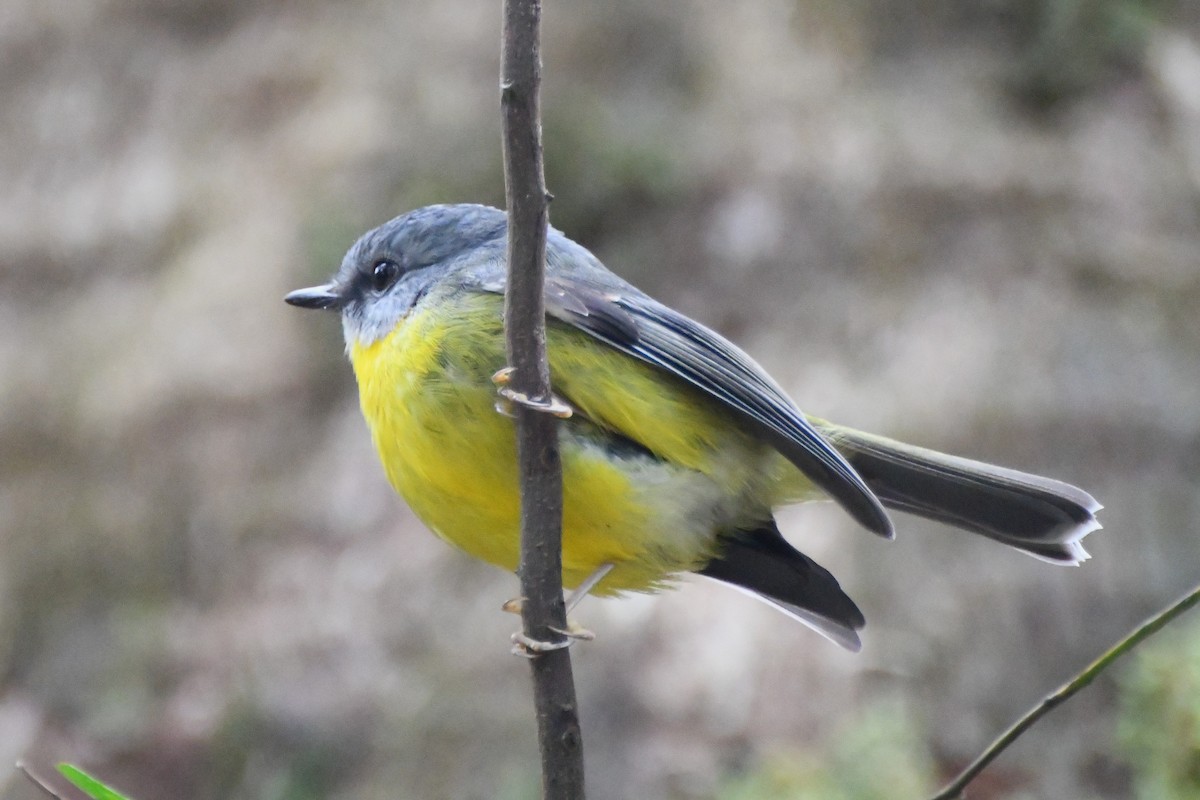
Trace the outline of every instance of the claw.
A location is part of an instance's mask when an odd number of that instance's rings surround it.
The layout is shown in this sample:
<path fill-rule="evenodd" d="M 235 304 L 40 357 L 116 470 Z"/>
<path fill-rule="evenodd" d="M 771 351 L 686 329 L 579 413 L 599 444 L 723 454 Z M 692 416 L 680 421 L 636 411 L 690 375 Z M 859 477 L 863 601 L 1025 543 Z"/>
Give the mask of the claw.
<path fill-rule="evenodd" d="M 511 640 L 513 644 L 511 651 L 513 655 L 531 659 L 548 652 L 564 649 L 571 646 L 576 639 L 569 636 L 557 642 L 549 642 L 535 639 L 520 632 L 512 634 Z"/>
<path fill-rule="evenodd" d="M 498 391 L 499 396 L 510 403 L 521 405 L 532 410 L 547 413 L 561 419 L 567 419 L 574 415 L 574 409 L 560 398 L 553 394 L 547 399 L 534 399 L 525 394 L 502 386 Z M 501 412 L 511 417 L 511 413 Z"/>
<path fill-rule="evenodd" d="M 571 640 L 584 641 L 594 641 L 597 635 L 592 631 L 583 627 L 573 620 L 569 619 L 567 621 L 568 625 L 566 630 L 550 626 L 550 630 L 566 637 Z"/>
<path fill-rule="evenodd" d="M 536 399 L 508 387 L 516 368 L 509 366 L 496 371 L 490 378 L 499 387 L 497 391 L 500 396 L 494 406 L 497 412 L 510 417 L 515 416 L 511 404 L 517 404 L 533 410 L 550 414 L 561 419 L 570 418 L 574 413 L 573 407 L 552 393 L 547 399 Z"/>
<path fill-rule="evenodd" d="M 526 600 L 524 597 L 518 597 L 507 600 L 502 604 L 501 608 L 504 612 L 515 614 L 519 616 L 523 610 L 523 606 Z"/>

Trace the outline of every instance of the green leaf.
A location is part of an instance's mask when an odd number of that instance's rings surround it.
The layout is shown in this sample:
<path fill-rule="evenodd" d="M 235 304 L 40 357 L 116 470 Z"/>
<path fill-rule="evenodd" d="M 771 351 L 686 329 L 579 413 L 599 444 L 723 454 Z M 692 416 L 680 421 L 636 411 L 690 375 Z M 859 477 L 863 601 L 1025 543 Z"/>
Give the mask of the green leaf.
<path fill-rule="evenodd" d="M 77 768 L 69 764 L 61 763 L 56 767 L 64 777 L 94 800 L 130 800 L 128 798 Z"/>

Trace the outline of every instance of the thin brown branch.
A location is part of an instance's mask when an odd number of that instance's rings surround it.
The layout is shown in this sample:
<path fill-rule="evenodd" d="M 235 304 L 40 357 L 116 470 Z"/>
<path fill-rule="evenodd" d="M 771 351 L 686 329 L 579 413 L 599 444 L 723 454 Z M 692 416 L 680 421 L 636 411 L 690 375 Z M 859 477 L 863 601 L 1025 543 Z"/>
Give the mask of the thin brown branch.
<path fill-rule="evenodd" d="M 63 797 L 50 787 L 49 782 L 34 771 L 21 761 L 16 764 L 16 769 L 25 775 L 28 780 L 48 796 L 57 800 L 63 800 Z"/>
<path fill-rule="evenodd" d="M 508 279 L 505 307 L 506 338 L 512 390 L 534 400 L 550 400 L 551 394 L 546 348 L 543 287 L 548 210 L 543 168 L 539 101 L 540 81 L 540 0 L 505 0 L 502 57 L 501 98 L 508 221 Z M 562 480 L 555 417 L 515 402 L 521 494 L 521 553 L 519 571 L 523 598 L 522 613 L 524 633 L 529 638 L 545 642 L 561 641 L 566 624 L 561 581 Z M 584 796 L 581 736 L 569 650 L 563 648 L 542 653 L 530 660 L 543 773 L 543 796 L 548 800 L 581 800 Z"/>
<path fill-rule="evenodd" d="M 1115 661 L 1200 601 L 1200 584 L 1181 598 L 1146 621 L 1094 661 L 1074 678 L 1046 697 L 1036 706 L 1031 709 L 995 740 L 952 782 L 936 795 L 931 800 L 954 800 L 962 797 L 967 785 L 1010 745 L 1042 717 L 1088 685 Z"/>

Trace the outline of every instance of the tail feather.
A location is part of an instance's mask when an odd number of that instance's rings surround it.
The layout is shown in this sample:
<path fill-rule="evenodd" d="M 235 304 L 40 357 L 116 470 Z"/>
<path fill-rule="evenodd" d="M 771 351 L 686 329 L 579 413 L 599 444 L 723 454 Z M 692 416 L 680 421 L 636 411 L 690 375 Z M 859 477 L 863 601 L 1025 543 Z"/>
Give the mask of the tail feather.
<path fill-rule="evenodd" d="M 1028 473 L 945 454 L 814 420 L 818 428 L 842 453 L 885 506 L 924 517 L 987 536 L 1043 560 L 1061 564 L 1078 564 L 1089 558 L 1080 540 L 1101 526 L 1094 515 L 1103 507 L 1089 493 L 1069 484 Z"/>
<path fill-rule="evenodd" d="M 732 585 L 780 609 L 848 650 L 857 651 L 862 647 L 857 631 L 866 623 L 862 613 L 851 599 L 845 594 L 832 574 L 787 543 L 772 521 L 758 530 L 738 532 L 724 539 L 721 552 L 697 573 Z"/>

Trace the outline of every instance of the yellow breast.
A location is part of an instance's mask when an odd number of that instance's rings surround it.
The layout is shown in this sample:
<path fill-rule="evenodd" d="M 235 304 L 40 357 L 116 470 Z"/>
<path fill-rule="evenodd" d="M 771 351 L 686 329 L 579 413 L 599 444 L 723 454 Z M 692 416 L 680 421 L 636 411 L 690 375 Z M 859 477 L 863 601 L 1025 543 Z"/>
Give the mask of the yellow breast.
<path fill-rule="evenodd" d="M 741 513 L 742 496 L 753 492 L 754 470 L 745 468 L 748 453 L 766 450 L 743 434 L 729 433 L 708 404 L 696 402 L 690 389 L 666 384 L 651 370 L 571 329 L 553 328 L 548 339 L 554 385 L 582 412 L 559 425 L 564 484 L 563 554 L 565 586 L 575 586 L 605 562 L 617 565 L 597 590 L 599 594 L 659 588 L 671 573 L 696 568 L 712 555 L 718 530 Z M 352 344 L 350 354 L 359 385 L 361 406 L 390 483 L 435 533 L 473 556 L 513 571 L 519 559 L 519 506 L 514 423 L 495 411 L 496 389 L 489 376 L 504 363 L 500 296 L 462 294 L 418 307 L 387 336 L 368 345 Z M 627 429 L 628 437 L 658 454 L 621 451 L 610 431 Z M 619 363 L 603 364 L 605 358 L 623 359 Z"/>

